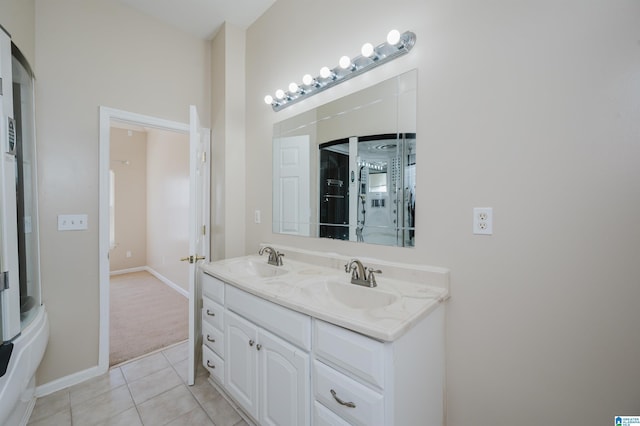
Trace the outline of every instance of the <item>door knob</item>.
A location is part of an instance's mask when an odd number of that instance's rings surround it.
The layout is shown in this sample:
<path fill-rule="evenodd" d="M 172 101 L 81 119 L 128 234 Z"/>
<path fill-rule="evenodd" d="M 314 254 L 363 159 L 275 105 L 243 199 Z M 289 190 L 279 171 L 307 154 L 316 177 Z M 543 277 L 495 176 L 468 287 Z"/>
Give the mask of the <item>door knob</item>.
<path fill-rule="evenodd" d="M 191 255 L 187 257 L 180 258 L 180 261 L 187 261 L 191 264 L 196 262 L 200 260 L 204 260 L 205 258 L 204 256 L 200 256 L 196 255 L 195 256 Z"/>

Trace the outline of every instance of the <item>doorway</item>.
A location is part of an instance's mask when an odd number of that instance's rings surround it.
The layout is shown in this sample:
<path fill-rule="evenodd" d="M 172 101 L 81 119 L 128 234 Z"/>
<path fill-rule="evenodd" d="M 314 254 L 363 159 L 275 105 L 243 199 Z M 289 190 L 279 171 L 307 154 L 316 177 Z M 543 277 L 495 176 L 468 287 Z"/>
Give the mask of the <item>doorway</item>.
<path fill-rule="evenodd" d="M 189 124 L 181 123 L 106 107 L 100 107 L 99 167 L 100 171 L 99 206 L 99 247 L 100 295 L 100 321 L 98 367 L 99 374 L 106 372 L 109 367 L 109 332 L 110 324 L 109 311 L 110 301 L 109 288 L 110 268 L 109 253 L 111 249 L 110 240 L 110 154 L 110 136 L 112 120 L 150 128 L 189 134 L 189 205 L 189 252 L 180 255 L 190 254 L 186 259 L 208 259 L 209 235 L 209 160 L 210 131 L 200 127 L 197 111 L 193 105 L 189 110 Z M 189 285 L 188 289 L 189 321 L 189 361 L 188 382 L 192 385 L 196 367 L 200 330 L 197 303 L 199 291 L 199 285 L 196 279 L 197 262 L 189 263 Z"/>
<path fill-rule="evenodd" d="M 109 194 L 110 336 L 109 366 L 119 364 L 187 339 L 188 335 L 188 310 L 189 266 L 178 259 L 189 251 L 189 139 L 186 133 L 152 128 L 111 119 L 110 128 Z"/>

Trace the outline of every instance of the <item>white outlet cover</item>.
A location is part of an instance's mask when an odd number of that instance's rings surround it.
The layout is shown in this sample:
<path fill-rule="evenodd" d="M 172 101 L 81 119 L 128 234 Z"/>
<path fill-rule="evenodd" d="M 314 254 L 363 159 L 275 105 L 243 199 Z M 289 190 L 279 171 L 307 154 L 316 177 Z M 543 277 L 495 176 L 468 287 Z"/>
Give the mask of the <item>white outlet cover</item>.
<path fill-rule="evenodd" d="M 477 207 L 473 209 L 473 234 L 478 235 L 493 235 L 493 209 L 490 207 Z"/>

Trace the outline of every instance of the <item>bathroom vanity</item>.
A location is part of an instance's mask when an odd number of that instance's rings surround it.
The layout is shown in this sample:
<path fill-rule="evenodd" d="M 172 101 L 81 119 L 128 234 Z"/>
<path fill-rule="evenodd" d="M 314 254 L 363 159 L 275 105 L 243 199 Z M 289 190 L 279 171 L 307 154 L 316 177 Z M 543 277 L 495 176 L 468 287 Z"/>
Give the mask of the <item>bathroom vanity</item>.
<path fill-rule="evenodd" d="M 200 269 L 203 299 L 202 318 L 203 364 L 210 374 L 211 382 L 236 404 L 248 421 L 263 425 L 442 425 L 444 413 L 444 302 L 449 294 L 447 269 L 400 264 L 367 259 L 359 259 L 371 270 L 381 270 L 374 288 L 352 284 L 344 268 L 351 258 L 282 247 L 275 248 L 286 255 L 283 266 L 268 265 L 266 256 L 253 255 L 206 264 Z"/>

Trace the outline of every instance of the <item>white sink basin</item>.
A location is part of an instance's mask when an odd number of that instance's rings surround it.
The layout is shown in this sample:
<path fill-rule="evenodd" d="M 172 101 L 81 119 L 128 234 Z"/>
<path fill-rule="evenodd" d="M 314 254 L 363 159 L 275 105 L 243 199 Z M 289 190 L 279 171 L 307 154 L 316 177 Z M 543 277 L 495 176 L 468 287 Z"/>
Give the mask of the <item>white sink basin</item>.
<path fill-rule="evenodd" d="M 395 303 L 399 298 L 399 296 L 376 289 L 332 280 L 322 280 L 324 281 L 313 282 L 304 287 L 303 292 L 311 296 L 323 296 L 331 302 L 336 302 L 349 308 L 366 310 L 384 307 Z"/>
<path fill-rule="evenodd" d="M 288 271 L 275 266 L 270 265 L 266 263 L 262 263 L 247 259 L 242 259 L 232 262 L 231 262 L 226 266 L 230 273 L 247 276 L 246 275 L 264 278 L 279 276 L 287 273 Z"/>

